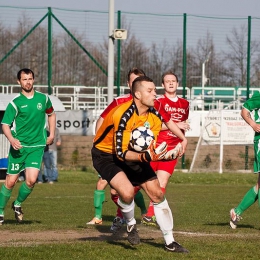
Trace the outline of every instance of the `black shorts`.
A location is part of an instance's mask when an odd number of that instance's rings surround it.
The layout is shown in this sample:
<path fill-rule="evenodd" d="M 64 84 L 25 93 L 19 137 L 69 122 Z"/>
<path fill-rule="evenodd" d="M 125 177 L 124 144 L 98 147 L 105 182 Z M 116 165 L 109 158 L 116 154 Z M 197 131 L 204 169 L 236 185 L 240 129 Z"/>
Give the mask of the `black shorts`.
<path fill-rule="evenodd" d="M 101 177 L 109 183 L 115 175 L 121 171 L 123 171 L 126 175 L 129 180 L 134 186 L 138 186 L 143 183 L 152 178 L 157 178 L 156 174 L 151 167 L 149 163 L 139 162 L 120 161 L 116 156 L 116 155 L 105 153 L 94 147 L 93 147 L 91 151 L 92 155 L 93 165 Z"/>

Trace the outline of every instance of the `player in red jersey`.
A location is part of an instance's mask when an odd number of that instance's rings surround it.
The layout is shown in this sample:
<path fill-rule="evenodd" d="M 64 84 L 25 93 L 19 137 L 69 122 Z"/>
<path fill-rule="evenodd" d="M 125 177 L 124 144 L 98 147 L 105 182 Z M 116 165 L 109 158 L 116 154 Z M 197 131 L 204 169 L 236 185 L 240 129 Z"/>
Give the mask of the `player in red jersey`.
<path fill-rule="evenodd" d="M 167 111 L 171 118 L 178 126 L 184 134 L 190 127 L 187 121 L 189 114 L 189 102 L 185 99 L 181 98 L 177 96 L 177 89 L 179 84 L 177 75 L 170 71 L 166 71 L 162 76 L 162 85 L 165 90 L 165 94 L 157 98 L 157 99 L 165 110 Z M 166 187 L 171 176 L 174 170 L 177 163 L 177 159 L 170 161 L 158 161 L 150 163 L 153 169 L 156 173 L 163 193 L 165 193 Z M 183 141 L 171 132 L 168 128 L 164 127 L 159 133 L 157 141 L 157 145 L 160 145 L 163 141 L 167 142 L 169 150 L 173 149 L 179 143 Z M 156 225 L 156 220 L 155 218 L 153 205 L 151 201 L 146 216 L 142 218 L 142 223 L 148 225 Z"/>

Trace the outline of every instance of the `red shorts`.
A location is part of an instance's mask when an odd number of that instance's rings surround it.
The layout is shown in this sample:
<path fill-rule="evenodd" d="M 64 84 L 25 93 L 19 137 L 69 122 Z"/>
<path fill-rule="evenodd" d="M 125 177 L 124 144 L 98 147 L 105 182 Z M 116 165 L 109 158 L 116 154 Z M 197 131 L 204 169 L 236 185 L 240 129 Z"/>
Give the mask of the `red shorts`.
<path fill-rule="evenodd" d="M 173 174 L 175 167 L 178 161 L 176 158 L 175 160 L 167 161 L 156 161 L 150 162 L 150 164 L 153 170 L 156 172 L 159 170 L 162 170 L 167 172 L 171 175 Z"/>

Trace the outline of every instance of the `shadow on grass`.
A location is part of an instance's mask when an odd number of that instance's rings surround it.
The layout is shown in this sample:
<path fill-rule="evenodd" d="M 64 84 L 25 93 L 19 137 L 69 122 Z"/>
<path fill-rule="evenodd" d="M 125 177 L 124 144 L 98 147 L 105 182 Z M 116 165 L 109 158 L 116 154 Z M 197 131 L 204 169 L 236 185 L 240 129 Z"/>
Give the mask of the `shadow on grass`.
<path fill-rule="evenodd" d="M 39 224 L 43 223 L 41 221 L 33 220 L 24 220 L 20 223 L 19 223 L 15 220 L 5 219 L 4 222 L 4 224 L 8 224 L 12 225 L 10 224 L 14 225 L 12 224 L 19 225 L 28 225 L 35 224 Z"/>
<path fill-rule="evenodd" d="M 230 229 L 232 228 L 228 225 L 230 224 L 226 222 L 222 223 L 207 223 L 203 225 L 212 226 L 225 226 Z M 239 230 L 241 228 L 247 228 L 259 230 L 258 228 L 255 228 L 255 226 L 246 224 L 239 224 L 238 226 Z"/>

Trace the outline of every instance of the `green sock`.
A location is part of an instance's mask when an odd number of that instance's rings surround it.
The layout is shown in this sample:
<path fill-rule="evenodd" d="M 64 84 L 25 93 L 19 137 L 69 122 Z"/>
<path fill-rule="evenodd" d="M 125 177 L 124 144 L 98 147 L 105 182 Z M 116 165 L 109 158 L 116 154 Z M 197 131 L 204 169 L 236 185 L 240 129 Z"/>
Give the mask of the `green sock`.
<path fill-rule="evenodd" d="M 256 192 L 256 188 L 255 186 L 249 190 L 245 195 L 242 200 L 239 204 L 235 209 L 235 213 L 239 215 L 240 215 L 247 209 L 252 205 L 255 203 L 258 198 L 258 192 Z"/>
<path fill-rule="evenodd" d="M 14 205 L 19 206 L 20 206 L 22 202 L 26 200 L 26 198 L 30 195 L 33 190 L 33 188 L 29 188 L 26 184 L 26 182 L 23 182 L 21 186 L 20 187 L 19 192 L 17 198 L 14 203 Z"/>
<path fill-rule="evenodd" d="M 0 193 L 0 214 L 3 215 L 4 215 L 4 210 L 9 199 L 10 199 L 12 191 L 12 189 L 7 189 L 3 183 Z"/>
<path fill-rule="evenodd" d="M 136 204 L 140 209 L 141 210 L 141 214 L 145 214 L 147 213 L 147 209 L 145 203 L 143 195 L 140 190 L 136 193 L 136 194 L 134 198 L 134 200 Z"/>
<path fill-rule="evenodd" d="M 102 214 L 103 204 L 105 200 L 105 190 L 95 190 L 94 193 L 94 202 L 95 212 L 95 216 L 96 218 L 100 219 L 102 218 Z"/>

